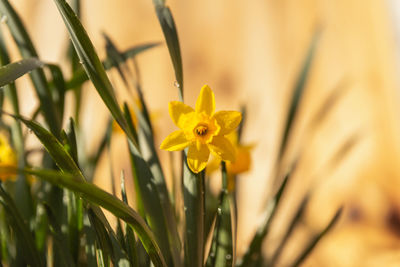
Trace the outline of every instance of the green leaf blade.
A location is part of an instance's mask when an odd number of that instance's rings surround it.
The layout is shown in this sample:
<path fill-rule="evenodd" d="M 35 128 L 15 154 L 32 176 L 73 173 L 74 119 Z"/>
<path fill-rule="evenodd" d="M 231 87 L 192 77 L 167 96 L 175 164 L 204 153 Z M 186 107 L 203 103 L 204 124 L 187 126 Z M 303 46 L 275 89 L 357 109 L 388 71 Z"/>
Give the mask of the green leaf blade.
<path fill-rule="evenodd" d="M 0 13 L 8 19 L 6 21 L 12 36 L 23 58 L 38 58 L 38 55 L 28 34 L 21 20 L 16 12 L 7 0 L 0 0 Z M 55 109 L 52 98 L 45 75 L 43 70 L 41 68 L 31 71 L 30 76 L 36 90 L 37 95 L 41 104 L 40 107 L 44 117 L 53 134 L 58 135 L 61 125 L 61 121 L 58 120 L 56 116 Z"/>
<path fill-rule="evenodd" d="M 278 154 L 278 160 L 280 161 L 282 158 L 286 149 L 286 148 L 295 119 L 299 109 L 300 103 L 304 93 L 305 87 L 311 68 L 320 35 L 320 33 L 318 30 L 314 35 L 309 45 L 308 50 L 298 77 L 297 78 L 291 98 L 289 109 L 288 113 L 285 120 L 286 121 Z"/>
<path fill-rule="evenodd" d="M 182 102 L 183 100 L 183 73 L 182 60 L 179 42 L 176 26 L 170 9 L 166 6 L 164 1 L 153 1 L 155 6 L 156 13 L 163 31 L 171 59 L 174 68 L 176 80 L 179 92 L 179 96 Z"/>
<path fill-rule="evenodd" d="M 4 86 L 12 82 L 13 82 L 20 77 L 28 73 L 37 68 L 39 68 L 43 66 L 42 62 L 36 58 L 26 58 L 28 59 L 23 59 L 19 61 L 8 64 L 4 66 L 0 67 L 0 87 Z"/>
<path fill-rule="evenodd" d="M 185 241 L 184 245 L 185 253 L 184 265 L 188 267 L 191 266 L 199 267 L 203 266 L 204 252 L 204 246 L 205 210 L 205 173 L 203 171 L 198 174 L 191 172 L 186 162 L 186 157 L 184 156 L 183 170 L 184 202 L 184 210 L 186 222 L 185 229 Z"/>
<path fill-rule="evenodd" d="M 221 194 L 219 206 L 217 211 L 216 226 L 215 226 L 213 238 L 211 246 L 211 250 L 207 262 L 207 266 L 224 266 L 229 267 L 233 265 L 234 259 L 233 235 L 231 206 L 233 206 L 233 194 L 228 192 L 227 187 L 228 179 L 228 175 L 226 170 L 226 166 L 224 162 L 222 162 L 222 184 L 223 186 Z"/>
<path fill-rule="evenodd" d="M 26 261 L 33 266 L 38 267 L 43 266 L 43 262 L 38 251 L 36 247 L 35 242 L 30 232 L 29 227 L 25 223 L 16 206 L 14 202 L 7 192 L 3 188 L 0 183 L 0 204 L 2 204 L 5 210 L 8 217 L 12 223 L 10 225 L 14 230 L 17 235 L 17 238 L 21 241 L 20 243 L 24 250 L 23 254 Z"/>
<path fill-rule="evenodd" d="M 118 104 L 114 94 L 114 90 L 106 74 L 103 66 L 99 58 L 89 37 L 81 23 L 72 9 L 64 0 L 54 0 L 59 11 L 67 28 L 76 51 L 81 62 L 88 76 L 105 104 L 114 118 L 125 132 L 136 148 L 138 150 L 138 146 L 134 139 L 132 134 L 127 127 L 127 123 Z"/>
<path fill-rule="evenodd" d="M 51 170 L 38 170 L 25 168 L 24 172 L 38 177 L 53 184 L 63 187 L 80 194 L 82 198 L 96 205 L 98 205 L 106 209 L 116 216 L 129 224 L 138 235 L 155 266 L 166 266 L 163 256 L 153 234 L 143 219 L 131 208 L 119 199 L 94 185 L 81 180 L 80 178 L 68 173 L 62 173 Z"/>

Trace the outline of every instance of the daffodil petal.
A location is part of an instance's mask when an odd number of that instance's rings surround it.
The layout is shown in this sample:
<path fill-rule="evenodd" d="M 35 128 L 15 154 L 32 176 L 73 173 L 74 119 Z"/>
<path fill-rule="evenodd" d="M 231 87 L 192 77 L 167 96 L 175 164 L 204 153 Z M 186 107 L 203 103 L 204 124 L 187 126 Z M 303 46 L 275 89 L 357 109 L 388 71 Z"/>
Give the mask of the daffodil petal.
<path fill-rule="evenodd" d="M 216 112 L 213 116 L 217 121 L 218 125 L 220 125 L 221 129 L 219 133 L 219 135 L 225 135 L 231 132 L 237 128 L 240 123 L 242 119 L 242 116 L 240 112 L 234 111 L 218 111 L 220 112 Z"/>
<path fill-rule="evenodd" d="M 251 155 L 249 150 L 243 147 L 237 147 L 236 161 L 232 163 L 228 163 L 226 166 L 229 174 L 237 174 L 241 173 L 246 172 L 251 168 Z"/>
<path fill-rule="evenodd" d="M 171 101 L 173 102 L 169 102 L 169 112 L 170 116 L 175 124 L 176 125 L 180 128 L 183 129 L 184 122 L 186 119 L 188 114 L 194 112 L 193 108 L 181 102 L 177 101 Z"/>
<path fill-rule="evenodd" d="M 198 114 L 203 112 L 210 116 L 214 113 L 215 109 L 215 99 L 214 94 L 210 87 L 208 85 L 204 85 L 201 90 L 198 98 L 196 102 L 195 110 Z"/>
<path fill-rule="evenodd" d="M 228 139 L 222 136 L 215 136 L 212 141 L 212 142 L 208 144 L 208 146 L 213 154 L 215 154 L 221 158 L 222 160 L 230 162 L 235 162 L 236 156 L 236 151 L 234 147 Z"/>
<path fill-rule="evenodd" d="M 160 150 L 161 149 L 169 151 L 177 151 L 182 150 L 187 147 L 190 143 L 191 142 L 187 140 L 183 130 L 177 130 L 179 131 L 175 131 L 166 137 L 160 146 Z"/>
<path fill-rule="evenodd" d="M 203 144 L 198 147 L 194 144 L 190 146 L 189 147 L 187 157 L 187 161 L 188 165 L 192 172 L 197 173 L 201 172 L 205 167 L 206 167 L 210 152 L 207 146 Z"/>
<path fill-rule="evenodd" d="M 206 175 L 209 176 L 214 172 L 218 170 L 220 167 L 221 163 L 221 159 L 218 157 L 212 156 L 210 161 L 208 163 L 206 169 Z"/>

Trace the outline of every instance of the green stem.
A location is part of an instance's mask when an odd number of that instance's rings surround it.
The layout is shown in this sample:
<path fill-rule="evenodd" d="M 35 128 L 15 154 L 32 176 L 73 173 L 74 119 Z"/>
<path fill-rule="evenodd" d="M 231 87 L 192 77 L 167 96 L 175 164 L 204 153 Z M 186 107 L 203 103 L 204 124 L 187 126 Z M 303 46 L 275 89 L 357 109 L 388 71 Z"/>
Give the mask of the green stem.
<path fill-rule="evenodd" d="M 185 266 L 198 267 L 203 266 L 204 252 L 204 235 L 205 213 L 205 172 L 203 171 L 197 174 L 192 173 L 189 169 L 186 163 L 184 163 L 184 173 L 183 177 L 184 195 L 184 210 L 186 218 L 185 241 Z M 186 157 L 184 157 L 184 162 L 186 162 Z"/>

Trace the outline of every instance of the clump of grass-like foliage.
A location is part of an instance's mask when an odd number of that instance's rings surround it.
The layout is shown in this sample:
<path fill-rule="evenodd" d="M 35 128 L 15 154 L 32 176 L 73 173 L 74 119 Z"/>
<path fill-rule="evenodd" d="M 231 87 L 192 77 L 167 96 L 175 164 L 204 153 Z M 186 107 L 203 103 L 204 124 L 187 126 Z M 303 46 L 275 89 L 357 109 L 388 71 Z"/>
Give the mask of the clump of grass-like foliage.
<path fill-rule="evenodd" d="M 266 206 L 265 218 L 253 238 L 245 255 L 236 255 L 236 198 L 234 189 L 228 187 L 229 179 L 236 179 L 236 175 L 228 173 L 225 162 L 221 162 L 222 186 L 219 196 L 213 196 L 206 188 L 206 172 L 193 173 L 188 167 L 186 161 L 186 152 L 182 152 L 182 170 L 176 178 L 182 185 L 182 194 L 175 194 L 167 188 L 163 172 L 153 140 L 153 129 L 139 79 L 135 79 L 135 70 L 128 71 L 127 61 L 135 61 L 136 55 L 159 44 L 157 43 L 139 45 L 125 51 L 118 50 L 109 37 L 105 36 L 108 57 L 101 62 L 79 19 L 80 9 L 79 0 L 71 1 L 72 8 L 63 0 L 54 0 L 68 30 L 72 43 L 68 52 L 72 74 L 66 77 L 58 63 L 48 63 L 40 61 L 28 34 L 16 12 L 7 0 L 0 0 L 0 13 L 23 59 L 11 64 L 4 37 L 0 33 L 0 107 L 1 111 L 0 124 L 2 130 L 9 133 L 10 138 L 1 138 L 0 152 L 13 147 L 16 157 L 0 155 L 0 263 L 9 266 L 141 266 L 275 266 L 287 241 L 302 217 L 308 198 L 303 201 L 271 258 L 265 258 L 262 253 L 263 242 L 271 230 L 270 226 L 295 167 L 288 171 L 281 165 L 306 82 L 317 40 L 317 35 L 312 41 L 294 90 L 286 121 L 274 175 L 278 188 Z M 109 144 L 112 132 L 112 120 L 116 121 L 126 136 L 132 171 L 131 178 L 121 174 L 121 199 L 95 186 L 92 181 L 100 156 Z M 91 82 L 109 110 L 110 122 L 99 146 L 93 154 L 84 154 L 77 147 L 80 126 L 79 122 L 82 86 L 86 82 Z M 162 0 L 154 0 L 155 10 L 162 28 L 174 68 L 179 100 L 184 101 L 183 69 L 177 32 L 171 11 Z M 20 115 L 18 97 L 22 92 L 17 89 L 14 80 L 28 72 L 39 101 L 38 109 L 30 119 Z M 138 101 L 134 101 L 133 114 L 127 103 L 118 103 L 115 94 L 115 90 L 106 73 L 109 68 L 116 68 L 129 90 L 135 90 Z M 25 129 L 35 134 L 43 146 L 39 153 L 43 154 L 41 166 L 32 166 L 25 145 Z M 340 215 L 340 210 L 323 231 L 310 238 L 310 242 L 293 262 L 293 266 L 300 265 L 317 243 L 335 223 Z M 63 130 L 65 95 L 72 91 L 76 102 L 74 115 Z M 125 179 L 132 179 L 135 189 L 135 208 L 128 203 L 125 188 Z M 110 211 L 118 220 L 115 228 L 111 227 L 101 208 Z M 178 196 L 183 196 L 183 211 L 177 211 Z M 6 112 L 2 109 L 4 100 L 11 102 L 11 110 Z M 238 131 L 239 142 L 244 120 L 244 116 Z M 210 246 L 205 246 L 208 235 L 212 238 Z M 43 123 L 35 121 L 40 115 Z M 182 220 L 177 214 L 184 214 Z"/>

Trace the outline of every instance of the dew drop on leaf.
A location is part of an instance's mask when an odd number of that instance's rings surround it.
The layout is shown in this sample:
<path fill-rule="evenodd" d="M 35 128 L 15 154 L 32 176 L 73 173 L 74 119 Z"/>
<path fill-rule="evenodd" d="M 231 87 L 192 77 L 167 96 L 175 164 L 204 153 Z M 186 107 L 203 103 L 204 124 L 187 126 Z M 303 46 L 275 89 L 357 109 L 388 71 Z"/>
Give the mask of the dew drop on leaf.
<path fill-rule="evenodd" d="M 2 15 L 4 16 L 1 16 L 0 22 L 4 24 L 7 22 L 8 18 L 6 15 Z"/>
<path fill-rule="evenodd" d="M 175 87 L 180 88 L 180 83 L 179 85 L 178 81 L 174 81 L 174 85 Z"/>

